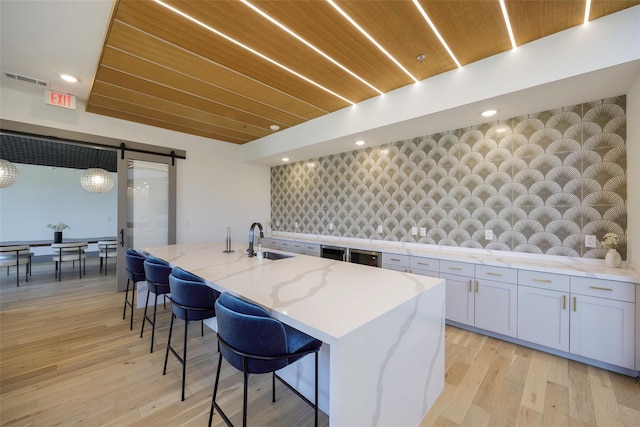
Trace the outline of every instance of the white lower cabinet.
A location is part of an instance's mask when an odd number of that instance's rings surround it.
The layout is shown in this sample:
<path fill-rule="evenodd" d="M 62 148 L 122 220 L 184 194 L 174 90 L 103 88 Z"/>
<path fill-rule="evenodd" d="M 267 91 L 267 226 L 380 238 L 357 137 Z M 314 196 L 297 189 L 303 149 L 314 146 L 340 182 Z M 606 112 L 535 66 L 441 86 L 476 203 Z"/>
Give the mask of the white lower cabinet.
<path fill-rule="evenodd" d="M 582 356 L 630 369 L 635 369 L 635 304 L 629 301 L 632 297 L 635 302 L 635 285 L 628 283 L 607 281 L 592 279 L 582 279 L 576 280 L 576 287 L 572 278 L 571 310 L 570 323 L 570 352 Z M 593 296 L 593 294 L 600 294 L 607 297 Z"/>
<path fill-rule="evenodd" d="M 518 310 L 517 297 L 517 293 L 518 289 L 516 283 L 506 283 L 494 281 L 482 280 L 476 280 L 475 295 L 475 326 L 487 330 L 511 337 L 516 337 L 517 333 Z"/>
<path fill-rule="evenodd" d="M 446 274 L 441 273 L 439 277 L 446 280 L 446 310 L 445 315 L 446 319 L 467 325 L 474 326 L 475 318 L 475 297 L 473 282 L 473 278 L 469 277 Z"/>
<path fill-rule="evenodd" d="M 569 305 L 570 293 L 525 286 L 518 286 L 518 332 L 517 337 L 523 340 L 542 345 L 562 351 L 569 351 L 569 322 L 570 318 Z"/>

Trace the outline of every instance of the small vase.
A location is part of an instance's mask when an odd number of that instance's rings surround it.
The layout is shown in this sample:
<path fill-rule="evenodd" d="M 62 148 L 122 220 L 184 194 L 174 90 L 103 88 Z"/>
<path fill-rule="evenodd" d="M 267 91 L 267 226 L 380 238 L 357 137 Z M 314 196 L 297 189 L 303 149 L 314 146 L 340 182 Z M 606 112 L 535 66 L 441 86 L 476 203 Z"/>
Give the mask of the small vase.
<path fill-rule="evenodd" d="M 607 267 L 616 268 L 620 266 L 622 261 L 621 256 L 617 251 L 615 248 L 611 248 L 607 253 L 605 256 L 605 262 Z"/>
<path fill-rule="evenodd" d="M 54 234 L 54 243 L 62 243 L 62 231 L 55 231 Z"/>

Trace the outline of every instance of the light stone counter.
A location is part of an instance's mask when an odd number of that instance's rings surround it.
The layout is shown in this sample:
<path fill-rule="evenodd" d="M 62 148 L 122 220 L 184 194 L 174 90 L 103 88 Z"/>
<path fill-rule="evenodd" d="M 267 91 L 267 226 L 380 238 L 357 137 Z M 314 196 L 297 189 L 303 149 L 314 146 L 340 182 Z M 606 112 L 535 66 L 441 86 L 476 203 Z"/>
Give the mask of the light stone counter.
<path fill-rule="evenodd" d="M 295 233 L 275 232 L 268 236 L 277 239 L 296 241 L 369 250 L 434 258 L 466 262 L 477 264 L 507 267 L 576 276 L 636 283 L 640 283 L 640 271 L 632 266 L 617 268 L 606 267 L 603 260 L 574 257 L 567 257 L 543 255 L 457 247 L 441 246 L 413 243 L 314 235 Z"/>
<path fill-rule="evenodd" d="M 231 292 L 269 309 L 274 317 L 323 341 L 320 371 L 320 408 L 329 414 L 331 426 L 417 426 L 444 388 L 444 338 L 445 280 L 296 254 L 293 258 L 277 260 L 250 258 L 246 256 L 246 246 L 233 245 L 234 253 L 224 254 L 224 243 L 210 244 L 183 244 L 141 249 L 200 276 L 216 289 Z M 282 373 L 295 387 L 309 398 L 313 397 L 313 358 L 304 358 L 302 366 L 292 365 Z"/>

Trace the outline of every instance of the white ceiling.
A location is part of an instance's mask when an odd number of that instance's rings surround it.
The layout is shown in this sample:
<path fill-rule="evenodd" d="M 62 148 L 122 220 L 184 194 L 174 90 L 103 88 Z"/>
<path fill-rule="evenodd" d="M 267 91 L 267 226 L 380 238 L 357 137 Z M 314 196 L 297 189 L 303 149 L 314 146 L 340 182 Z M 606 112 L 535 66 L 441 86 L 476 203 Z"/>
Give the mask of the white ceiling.
<path fill-rule="evenodd" d="M 43 88 L 31 84 L 10 79 L 3 74 L 9 72 L 49 82 L 53 90 L 74 94 L 84 101 L 88 96 L 111 13 L 112 0 L 72 1 L 42 1 L 0 0 L 0 64 L 2 71 L 0 83 L 5 88 L 40 94 Z M 612 67 L 522 90 L 504 94 L 500 97 L 434 111 L 424 116 L 399 121 L 356 133 L 361 137 L 376 145 L 414 136 L 466 126 L 478 123 L 478 109 L 487 104 L 501 105 L 501 110 L 509 112 L 509 117 L 546 108 L 552 108 L 593 99 L 625 93 L 640 74 L 640 61 L 633 61 Z M 312 121 L 280 133 L 271 135 L 241 147 L 247 152 L 246 160 L 256 163 L 270 165 L 280 164 L 282 155 L 286 154 L 294 160 L 302 160 L 332 153 L 354 150 L 353 139 L 355 132 L 347 128 L 342 134 L 296 146 L 287 142 L 314 126 Z M 63 82 L 57 74 L 67 72 L 79 77 L 80 83 L 72 85 Z M 328 116 L 345 117 L 345 112 L 341 110 Z M 637 17 L 640 6 L 636 6 L 632 12 Z M 284 143 L 272 144 L 276 138 L 281 138 Z M 255 148 L 267 144 L 269 149 Z M 636 39 L 636 51 L 640 44 Z"/>

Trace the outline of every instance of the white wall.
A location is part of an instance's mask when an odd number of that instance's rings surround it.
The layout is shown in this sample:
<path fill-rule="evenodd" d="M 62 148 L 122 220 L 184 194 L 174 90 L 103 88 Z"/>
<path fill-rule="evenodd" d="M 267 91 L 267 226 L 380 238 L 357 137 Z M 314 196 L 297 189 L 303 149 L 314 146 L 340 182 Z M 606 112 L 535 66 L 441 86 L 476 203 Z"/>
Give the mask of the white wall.
<path fill-rule="evenodd" d="M 108 193 L 89 193 L 80 186 L 81 170 L 61 168 L 52 168 L 33 165 L 15 164 L 19 172 L 19 180 L 12 186 L 0 189 L 0 241 L 25 240 L 52 240 L 54 230 L 47 228 L 47 224 L 63 222 L 71 227 L 63 232 L 65 238 L 79 238 L 117 236 L 116 184 Z M 112 174 L 116 181 L 116 174 Z"/>
<path fill-rule="evenodd" d="M 627 261 L 640 269 L 640 75 L 627 94 L 627 207 L 628 227 L 627 231 L 628 243 Z"/>
<path fill-rule="evenodd" d="M 226 227 L 231 225 L 234 241 L 243 242 L 247 240 L 249 225 L 255 221 L 268 222 L 270 207 L 270 173 L 268 167 L 246 164 L 238 161 L 237 146 L 226 143 L 106 117 L 85 112 L 85 103 L 78 99 L 77 110 L 67 110 L 45 105 L 41 94 L 33 94 L 0 87 L 0 115 L 2 119 L 144 143 L 187 150 L 187 160 L 178 160 L 177 241 L 181 243 L 222 240 L 226 237 Z M 23 231 L 31 227 L 30 222 L 24 221 L 17 226 Z M 58 220 L 51 218 L 45 224 Z"/>

